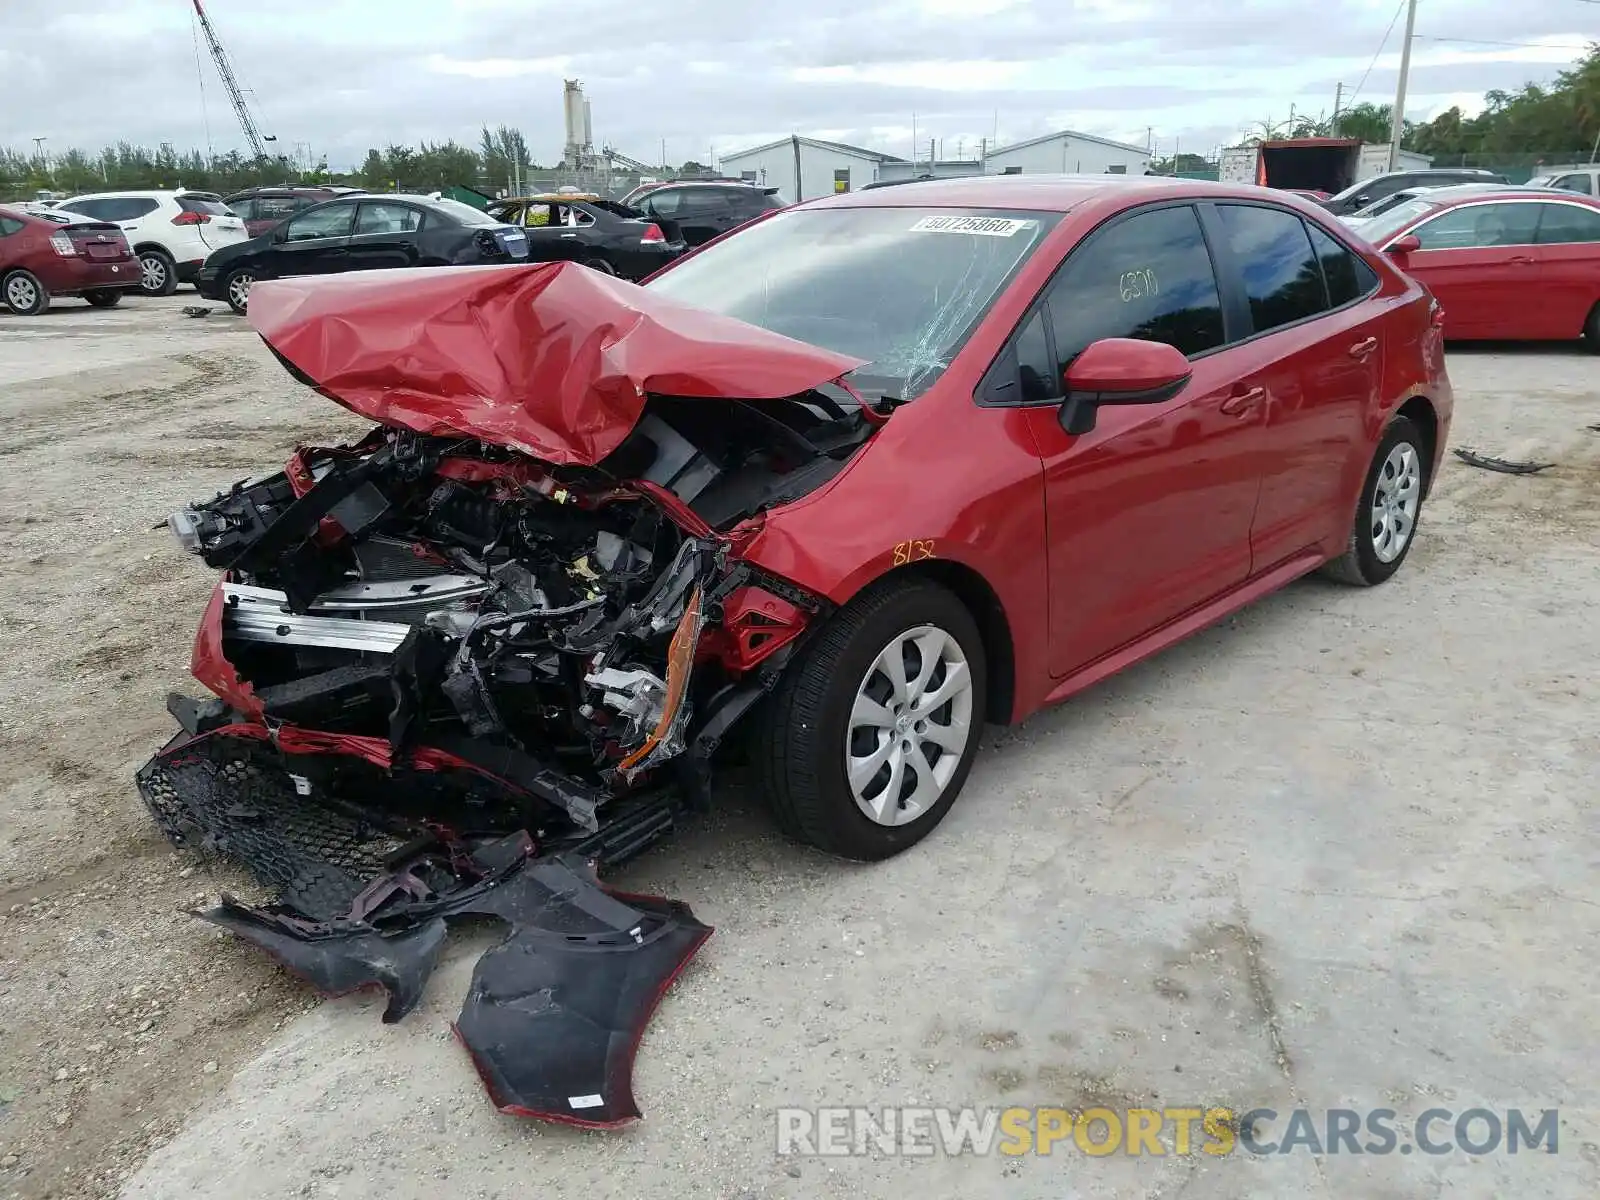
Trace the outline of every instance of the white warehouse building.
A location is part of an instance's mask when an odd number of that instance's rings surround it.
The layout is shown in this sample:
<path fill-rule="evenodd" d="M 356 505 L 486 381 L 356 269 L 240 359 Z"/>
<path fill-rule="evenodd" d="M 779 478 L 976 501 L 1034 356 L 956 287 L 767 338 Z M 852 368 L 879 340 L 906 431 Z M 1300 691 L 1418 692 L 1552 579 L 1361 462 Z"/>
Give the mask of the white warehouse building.
<path fill-rule="evenodd" d="M 984 172 L 991 174 L 1111 174 L 1147 175 L 1151 156 L 1148 149 L 1070 130 L 1057 132 L 988 151 L 984 163 Z"/>
<path fill-rule="evenodd" d="M 720 155 L 719 166 L 722 174 L 743 179 L 761 186 L 777 188 L 780 199 L 791 203 L 854 190 L 878 180 L 882 164 L 900 164 L 906 161 L 892 155 L 846 144 L 799 136 L 792 136 L 764 145 Z"/>

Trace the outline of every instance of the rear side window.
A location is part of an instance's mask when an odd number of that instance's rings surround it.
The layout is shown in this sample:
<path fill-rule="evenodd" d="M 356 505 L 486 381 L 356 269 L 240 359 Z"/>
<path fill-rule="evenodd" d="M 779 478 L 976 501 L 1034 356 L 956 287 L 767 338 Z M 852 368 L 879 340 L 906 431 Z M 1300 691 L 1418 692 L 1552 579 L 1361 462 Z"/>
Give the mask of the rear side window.
<path fill-rule="evenodd" d="M 128 197 L 115 199 L 105 202 L 111 211 L 100 219 L 112 221 L 128 221 L 137 220 L 157 210 L 159 203 L 155 198 Z"/>
<path fill-rule="evenodd" d="M 1056 348 L 1058 377 L 1089 344 L 1102 338 L 1119 337 L 1166 342 L 1190 357 L 1220 347 L 1224 342 L 1223 316 L 1214 269 L 1195 210 L 1187 205 L 1140 213 L 1096 233 L 1070 255 L 1048 298 Z"/>
<path fill-rule="evenodd" d="M 1256 333 L 1304 320 L 1326 310 L 1328 303 L 1322 275 L 1304 224 L 1298 216 L 1280 210 L 1244 205 L 1218 205 L 1218 209 L 1234 261 L 1240 273 Z"/>
<path fill-rule="evenodd" d="M 1593 177 L 1587 174 L 1570 174 L 1555 180 L 1551 186 L 1587 195 L 1595 195 Z"/>
<path fill-rule="evenodd" d="M 1537 232 L 1537 243 L 1542 244 L 1600 243 L 1600 211 L 1575 204 L 1542 204 L 1537 206 L 1541 211 Z"/>
<path fill-rule="evenodd" d="M 1356 254 L 1316 225 L 1308 222 L 1306 226 L 1310 235 L 1314 251 L 1320 263 L 1329 294 L 1330 307 L 1337 308 L 1368 294 L 1378 285 L 1377 275 L 1369 265 Z"/>
<path fill-rule="evenodd" d="M 421 214 L 417 209 L 404 205 L 389 203 L 375 203 L 367 202 L 360 205 L 355 231 L 356 235 L 373 234 L 389 234 L 415 232 L 421 225 Z"/>
<path fill-rule="evenodd" d="M 189 196 L 179 196 L 176 201 L 182 211 L 215 216 L 224 216 L 235 215 L 233 211 L 224 203 L 219 200 Z"/>

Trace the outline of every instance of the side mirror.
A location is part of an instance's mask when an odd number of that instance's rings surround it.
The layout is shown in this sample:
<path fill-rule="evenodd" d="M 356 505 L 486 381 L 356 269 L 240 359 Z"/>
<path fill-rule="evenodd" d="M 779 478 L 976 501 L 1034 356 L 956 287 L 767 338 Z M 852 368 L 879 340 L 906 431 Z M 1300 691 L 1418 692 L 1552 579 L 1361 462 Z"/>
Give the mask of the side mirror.
<path fill-rule="evenodd" d="M 1063 431 L 1075 435 L 1089 432 L 1094 426 L 1097 407 L 1112 404 L 1160 404 L 1177 396 L 1192 378 L 1192 369 L 1185 355 L 1169 344 L 1138 339 L 1108 338 L 1094 342 L 1078 355 L 1064 374 L 1066 397 L 1058 413 Z"/>
<path fill-rule="evenodd" d="M 1408 234 L 1387 245 L 1385 252 L 1397 260 L 1402 261 L 1411 254 L 1422 249 L 1420 238 L 1414 234 Z"/>
<path fill-rule="evenodd" d="M 1366 207 L 1371 202 L 1371 198 L 1365 194 L 1358 195 L 1350 202 L 1353 208 L 1357 209 Z"/>

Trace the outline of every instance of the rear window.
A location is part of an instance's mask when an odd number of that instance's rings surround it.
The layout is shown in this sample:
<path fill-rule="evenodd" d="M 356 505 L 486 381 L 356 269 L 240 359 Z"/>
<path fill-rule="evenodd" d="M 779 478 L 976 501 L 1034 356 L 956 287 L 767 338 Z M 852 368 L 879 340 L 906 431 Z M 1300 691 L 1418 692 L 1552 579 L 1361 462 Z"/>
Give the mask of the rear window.
<path fill-rule="evenodd" d="M 433 206 L 463 225 L 474 226 L 489 226 L 503 223 L 496 218 L 465 203 L 448 198 L 441 198 L 430 202 Z"/>
<path fill-rule="evenodd" d="M 1439 204 L 1419 198 L 1409 201 L 1386 212 L 1359 228 L 1360 235 L 1377 244 L 1419 218 L 1439 208 Z"/>
<path fill-rule="evenodd" d="M 193 195 L 186 195 L 175 198 L 182 211 L 215 216 L 224 216 L 233 215 L 232 211 L 220 199 L 197 197 Z"/>

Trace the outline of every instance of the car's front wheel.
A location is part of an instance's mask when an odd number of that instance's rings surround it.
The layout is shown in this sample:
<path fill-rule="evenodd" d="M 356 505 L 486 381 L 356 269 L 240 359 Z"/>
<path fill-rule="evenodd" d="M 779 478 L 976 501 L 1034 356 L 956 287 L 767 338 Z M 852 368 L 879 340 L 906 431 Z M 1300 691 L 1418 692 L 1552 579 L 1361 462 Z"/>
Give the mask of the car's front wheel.
<path fill-rule="evenodd" d="M 119 289 L 93 289 L 83 293 L 83 299 L 93 307 L 105 309 L 116 307 L 121 301 L 124 293 Z"/>
<path fill-rule="evenodd" d="M 140 290 L 143 294 L 151 296 L 168 296 L 174 293 L 178 283 L 175 264 L 172 258 L 162 250 L 152 248 L 140 252 L 139 259 L 141 274 Z"/>
<path fill-rule="evenodd" d="M 248 268 L 237 268 L 226 276 L 223 285 L 223 291 L 232 310 L 239 315 L 246 315 L 248 307 L 249 293 L 255 281 L 254 271 Z"/>
<path fill-rule="evenodd" d="M 7 274 L 0 282 L 0 296 L 11 313 L 20 316 L 31 316 L 40 314 L 48 308 L 50 299 L 49 294 L 39 279 L 29 271 L 18 269 Z"/>
<path fill-rule="evenodd" d="M 841 857 L 867 861 L 885 859 L 915 844 L 943 819 L 962 789 L 976 753 L 985 716 L 986 662 L 982 640 L 972 614 L 951 591 L 925 578 L 890 578 L 845 605 L 790 667 L 762 714 L 753 758 L 778 821 L 788 834 Z"/>
<path fill-rule="evenodd" d="M 1386 429 L 1369 468 L 1345 553 L 1324 568 L 1327 575 L 1354 586 L 1372 586 L 1388 580 L 1397 572 L 1410 552 L 1419 518 L 1429 468 L 1424 441 L 1416 424 L 1406 417 L 1397 417 Z"/>

